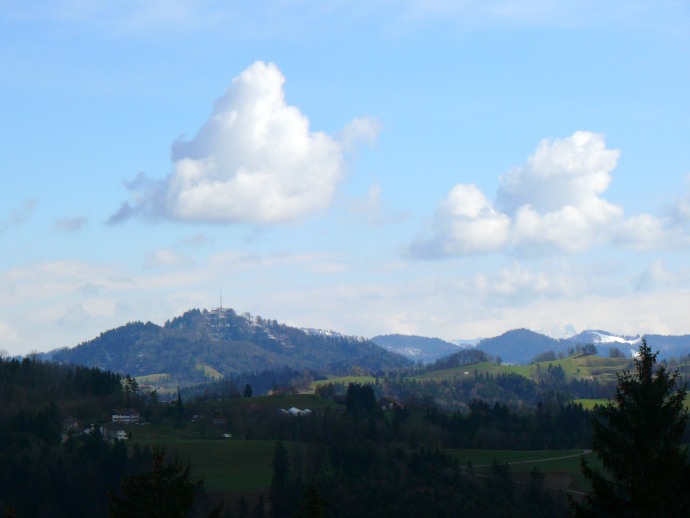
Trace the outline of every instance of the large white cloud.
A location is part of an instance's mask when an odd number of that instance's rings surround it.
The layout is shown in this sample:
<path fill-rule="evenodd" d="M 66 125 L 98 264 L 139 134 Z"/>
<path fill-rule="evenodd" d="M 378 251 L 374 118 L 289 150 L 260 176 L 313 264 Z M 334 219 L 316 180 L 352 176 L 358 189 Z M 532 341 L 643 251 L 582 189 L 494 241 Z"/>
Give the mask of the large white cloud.
<path fill-rule="evenodd" d="M 345 128 L 342 142 L 322 132 L 311 132 L 308 119 L 295 107 L 286 103 L 283 87 L 285 78 L 273 63 L 256 62 L 234 79 L 227 93 L 216 101 L 211 117 L 205 122 L 194 138 L 188 141 L 178 140 L 172 145 L 173 173 L 162 181 L 155 182 L 141 179 L 132 183 L 131 188 L 136 194 L 134 204 L 126 204 L 110 219 L 113 223 L 137 214 L 156 215 L 185 221 L 227 223 L 254 223 L 267 224 L 297 221 L 331 206 L 339 182 L 344 174 L 344 153 L 356 137 L 366 137 L 370 142 L 376 135 L 378 126 L 368 119 L 356 119 Z"/>
<path fill-rule="evenodd" d="M 586 205 L 603 193 L 611 182 L 610 173 L 616 166 L 620 151 L 607 149 L 602 135 L 590 132 L 578 131 L 568 138 L 552 140 L 544 139 L 539 143 L 535 152 L 528 159 L 525 165 L 514 169 L 500 178 L 500 186 L 497 196 L 497 205 L 506 212 L 514 213 L 521 207 L 529 204 L 538 212 L 553 212 L 567 205 L 578 207 Z"/>
<path fill-rule="evenodd" d="M 613 243 L 640 248 L 646 248 L 678 240 L 678 229 L 671 226 L 668 221 L 646 214 L 625 217 L 623 208 L 602 198 L 611 181 L 611 174 L 617 164 L 620 151 L 607 148 L 602 134 L 578 131 L 565 139 L 543 140 L 525 164 L 500 177 L 495 204 L 491 203 L 476 186 L 464 184 L 455 185 L 437 208 L 429 235 L 417 239 L 411 246 L 411 255 L 428 258 L 491 252 L 508 249 L 527 254 L 558 251 L 579 252 L 599 244 Z"/>
<path fill-rule="evenodd" d="M 433 224 L 435 235 L 431 240 L 421 240 L 412 244 L 412 253 L 419 256 L 428 257 L 462 255 L 470 253 L 495 251 L 504 246 L 509 236 L 510 218 L 494 209 L 490 202 L 475 185 L 459 184 L 452 188 L 447 198 L 441 202 L 436 212 Z"/>

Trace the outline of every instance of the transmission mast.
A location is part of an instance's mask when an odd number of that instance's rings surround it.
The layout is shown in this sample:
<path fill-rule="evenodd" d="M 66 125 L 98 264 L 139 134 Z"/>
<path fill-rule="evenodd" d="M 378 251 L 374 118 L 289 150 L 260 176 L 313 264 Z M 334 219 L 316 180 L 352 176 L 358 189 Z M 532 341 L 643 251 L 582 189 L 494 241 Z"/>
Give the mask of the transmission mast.
<path fill-rule="evenodd" d="M 222 339 L 224 334 L 225 321 L 223 308 L 222 293 L 222 285 L 219 289 L 219 302 L 220 304 L 218 312 L 218 322 L 219 338 Z"/>

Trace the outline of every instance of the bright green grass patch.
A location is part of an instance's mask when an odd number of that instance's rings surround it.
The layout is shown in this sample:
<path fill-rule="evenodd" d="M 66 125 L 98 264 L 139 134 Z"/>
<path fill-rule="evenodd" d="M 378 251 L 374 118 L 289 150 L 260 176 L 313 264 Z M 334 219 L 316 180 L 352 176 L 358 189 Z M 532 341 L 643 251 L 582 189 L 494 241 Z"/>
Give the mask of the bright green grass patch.
<path fill-rule="evenodd" d="M 601 381 L 616 380 L 616 372 L 624 370 L 629 364 L 629 360 L 625 359 L 612 359 L 594 355 L 590 355 L 584 356 L 579 354 L 552 361 L 542 362 L 532 364 L 533 376 L 539 377 L 539 371 L 547 370 L 550 364 L 552 368 L 560 365 L 567 378 L 596 378 Z"/>
<path fill-rule="evenodd" d="M 453 380 L 461 379 L 481 373 L 484 374 L 488 373 L 493 375 L 504 374 L 518 374 L 529 378 L 531 373 L 530 366 L 516 365 L 499 365 L 495 363 L 487 362 L 482 362 L 465 366 L 428 372 L 411 378 L 417 381 L 430 381 Z"/>
<path fill-rule="evenodd" d="M 223 375 L 218 371 L 209 365 L 200 363 L 195 366 L 197 370 L 202 371 L 205 376 L 214 380 L 218 380 L 223 379 Z"/>
<path fill-rule="evenodd" d="M 630 368 L 631 366 L 631 359 L 617 359 L 607 358 L 591 355 L 577 358 L 577 362 L 585 369 L 589 371 L 589 376 L 593 377 L 601 381 L 616 381 L 616 374 Z"/>
<path fill-rule="evenodd" d="M 589 369 L 580 363 L 580 357 L 568 357 L 566 358 L 544 362 L 540 362 L 530 365 L 533 377 L 538 377 L 547 371 L 550 365 L 553 368 L 558 366 L 562 368 L 567 378 L 581 378 L 590 377 L 591 373 Z"/>
<path fill-rule="evenodd" d="M 528 365 L 500 365 L 490 362 L 485 362 L 454 368 L 428 372 L 412 378 L 417 381 L 430 381 L 455 380 L 481 373 L 494 375 L 505 374 L 517 374 L 536 381 L 547 376 L 549 368 L 560 367 L 567 378 L 596 378 L 601 382 L 616 381 L 616 373 L 624 370 L 630 366 L 630 359 L 613 359 L 596 356 L 589 356 L 575 355 L 552 361 L 541 362 Z"/>
<path fill-rule="evenodd" d="M 312 382 L 310 388 L 314 391 L 317 387 L 333 383 L 333 384 L 338 383 L 346 385 L 346 386 L 352 383 L 361 384 L 372 384 L 372 385 L 376 383 L 376 378 L 371 376 L 346 376 L 342 377 L 335 377 L 324 380 L 320 380 Z"/>

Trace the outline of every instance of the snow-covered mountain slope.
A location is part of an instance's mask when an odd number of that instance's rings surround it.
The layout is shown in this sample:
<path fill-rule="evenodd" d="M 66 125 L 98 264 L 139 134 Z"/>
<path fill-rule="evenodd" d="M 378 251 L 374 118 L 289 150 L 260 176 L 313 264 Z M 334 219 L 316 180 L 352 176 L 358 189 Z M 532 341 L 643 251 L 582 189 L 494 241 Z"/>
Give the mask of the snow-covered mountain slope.
<path fill-rule="evenodd" d="M 389 335 L 381 335 L 371 338 L 372 342 L 388 350 L 402 355 L 416 362 L 429 363 L 458 351 L 463 347 L 453 343 L 447 342 L 438 338 L 433 338 L 410 335 L 391 334 Z"/>
<path fill-rule="evenodd" d="M 609 344 L 626 344 L 631 346 L 638 347 L 641 341 L 641 336 L 631 336 L 619 335 L 601 330 L 585 330 L 567 339 L 568 341 L 572 341 L 578 343 Z"/>

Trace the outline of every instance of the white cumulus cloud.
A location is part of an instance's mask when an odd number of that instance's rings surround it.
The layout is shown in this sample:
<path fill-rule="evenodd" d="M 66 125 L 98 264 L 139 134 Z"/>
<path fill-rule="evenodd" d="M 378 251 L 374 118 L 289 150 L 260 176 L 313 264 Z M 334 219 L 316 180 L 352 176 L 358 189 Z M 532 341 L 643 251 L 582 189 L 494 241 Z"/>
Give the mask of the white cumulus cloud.
<path fill-rule="evenodd" d="M 116 222 L 138 215 L 161 216 L 184 221 L 198 222 L 271 224 L 298 221 L 331 205 L 339 182 L 344 175 L 344 156 L 346 149 L 354 139 L 373 141 L 378 131 L 377 122 L 367 119 L 356 119 L 345 128 L 343 142 L 322 132 L 310 131 L 308 118 L 297 108 L 287 104 L 283 89 L 285 78 L 275 64 L 258 61 L 233 80 L 228 92 L 215 102 L 212 114 L 191 140 L 178 140 L 172 145 L 173 173 L 160 182 L 139 178 L 128 187 L 136 194 L 133 203 L 124 204 L 109 221 Z"/>
<path fill-rule="evenodd" d="M 453 187 L 446 199 L 441 202 L 436 212 L 433 223 L 434 237 L 429 240 L 420 240 L 412 244 L 412 255 L 423 257 L 452 256 L 473 253 L 497 251 L 504 246 L 509 236 L 510 218 L 496 210 L 482 192 L 474 185 L 459 184 Z"/>
<path fill-rule="evenodd" d="M 412 255 L 423 258 L 442 257 L 510 250 L 525 254 L 541 252 L 579 252 L 600 244 L 613 243 L 638 248 L 645 248 L 671 242 L 678 243 L 678 229 L 673 229 L 669 222 L 648 214 L 625 217 L 623 208 L 604 199 L 603 195 L 610 184 L 620 154 L 618 150 L 606 148 L 604 135 L 578 130 L 568 138 L 542 140 L 523 166 L 515 168 L 499 178 L 499 187 L 493 204 L 475 185 L 459 184 L 453 187 L 446 199 L 439 204 L 429 233 L 413 242 L 410 249 Z"/>

